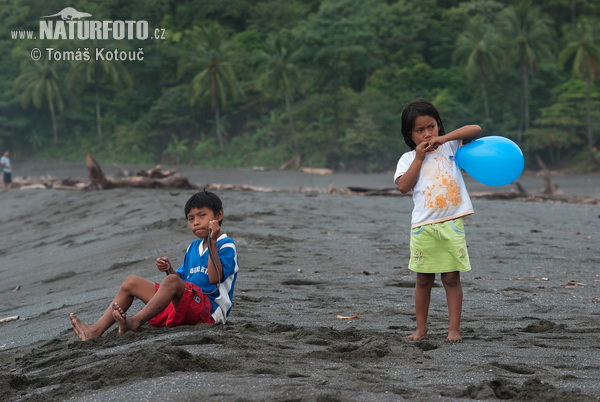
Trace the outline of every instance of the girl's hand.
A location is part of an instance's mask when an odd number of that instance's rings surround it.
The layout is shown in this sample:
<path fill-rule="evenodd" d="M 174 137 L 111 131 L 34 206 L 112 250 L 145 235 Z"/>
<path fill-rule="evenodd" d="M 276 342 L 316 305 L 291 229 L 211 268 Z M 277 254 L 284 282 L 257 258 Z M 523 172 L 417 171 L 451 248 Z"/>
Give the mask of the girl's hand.
<path fill-rule="evenodd" d="M 422 161 L 425 159 L 426 153 L 430 151 L 430 144 L 429 142 L 423 141 L 415 148 L 416 155 L 416 159 L 418 159 Z"/>
<path fill-rule="evenodd" d="M 434 137 L 430 140 L 429 141 L 430 147 L 428 151 L 433 151 L 437 149 L 438 147 L 446 142 L 446 138 L 445 140 L 444 136 L 436 136 L 438 137 Z"/>
<path fill-rule="evenodd" d="M 170 272 L 171 270 L 171 265 L 170 261 L 168 257 L 160 257 L 156 259 L 156 265 L 159 271 L 164 272 Z"/>

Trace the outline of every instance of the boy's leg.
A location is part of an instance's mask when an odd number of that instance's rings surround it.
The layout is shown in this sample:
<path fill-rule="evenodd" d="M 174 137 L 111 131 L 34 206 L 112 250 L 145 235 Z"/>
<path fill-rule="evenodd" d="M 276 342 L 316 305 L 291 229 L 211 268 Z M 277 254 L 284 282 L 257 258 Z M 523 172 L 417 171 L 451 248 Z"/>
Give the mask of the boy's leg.
<path fill-rule="evenodd" d="M 441 277 L 446 293 L 449 315 L 449 324 L 448 335 L 444 342 L 453 343 L 462 342 L 462 332 L 460 327 L 461 319 L 463 295 L 462 287 L 460 279 L 460 272 L 456 271 L 454 272 L 442 273 Z"/>
<path fill-rule="evenodd" d="M 145 306 L 136 314 L 131 317 L 126 317 L 125 312 L 128 310 L 117 302 L 113 303 L 112 312 L 112 318 L 118 322 L 120 336 L 130 330 L 135 330 L 152 318 L 162 312 L 172 301 L 175 306 L 177 306 L 185 289 L 185 282 L 177 275 L 168 275 L 161 283 L 160 287 L 147 302 Z"/>
<path fill-rule="evenodd" d="M 124 280 L 115 297 L 103 314 L 96 323 L 90 325 L 85 323 L 80 320 L 71 312 L 70 319 L 73 329 L 81 340 L 87 340 L 101 336 L 115 321 L 113 314 L 113 304 L 117 304 L 126 312 L 133 302 L 134 298 L 139 298 L 143 303 L 148 303 L 156 291 L 155 287 L 155 283 L 136 276 L 130 275 Z"/>
<path fill-rule="evenodd" d="M 421 273 L 417 273 L 415 288 L 415 299 L 416 321 L 417 326 L 414 333 L 404 338 L 406 340 L 412 341 L 421 340 L 425 338 L 427 334 L 427 325 L 428 311 L 430 303 L 431 292 L 435 279 L 435 274 Z"/>

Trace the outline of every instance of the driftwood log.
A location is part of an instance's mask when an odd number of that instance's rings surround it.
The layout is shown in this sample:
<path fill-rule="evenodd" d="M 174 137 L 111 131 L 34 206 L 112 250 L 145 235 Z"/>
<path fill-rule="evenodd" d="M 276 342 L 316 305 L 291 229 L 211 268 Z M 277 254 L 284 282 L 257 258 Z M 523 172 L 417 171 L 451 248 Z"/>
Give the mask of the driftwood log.
<path fill-rule="evenodd" d="M 547 167 L 539 155 L 536 155 L 536 160 L 541 169 L 540 175 L 544 178 L 545 183 L 545 187 L 537 194 L 553 197 L 559 196 L 563 196 L 564 194 L 553 181 L 552 178 L 551 171 Z"/>
<path fill-rule="evenodd" d="M 272 188 L 255 186 L 243 184 L 208 184 L 204 186 L 199 186 L 191 182 L 184 176 L 179 174 L 174 170 L 163 171 L 160 165 L 147 170 L 140 170 L 132 172 L 113 164 L 119 172 L 119 177 L 107 177 L 98 163 L 91 154 L 87 154 L 85 159 L 89 182 L 74 178 L 69 178 L 58 180 L 51 177 L 27 178 L 16 177 L 13 181 L 13 188 L 33 189 L 37 188 L 41 189 L 48 188 L 63 190 L 78 190 L 93 189 L 104 190 L 121 187 L 152 188 L 208 189 L 214 191 L 232 190 L 236 191 L 279 192 L 313 194 L 332 194 L 374 196 L 407 196 L 410 194 L 403 194 L 396 188 L 369 188 L 352 186 L 345 188 L 340 188 L 333 186 L 326 188 Z M 500 200 L 515 200 L 541 202 L 555 202 L 600 205 L 600 198 L 567 196 L 552 181 L 551 173 L 541 159 L 537 157 L 541 170 L 539 174 L 543 176 L 546 184 L 544 188 L 534 194 L 529 194 L 519 182 L 515 182 L 515 189 L 502 192 L 479 192 L 471 193 L 471 198 L 477 199 Z"/>
<path fill-rule="evenodd" d="M 146 170 L 138 170 L 134 172 L 129 171 L 119 165 L 113 164 L 113 166 L 118 170 L 121 177 L 133 177 L 131 176 L 145 177 L 162 179 L 176 174 L 176 170 L 162 171 L 161 165 L 157 165 L 153 168 Z"/>
<path fill-rule="evenodd" d="M 160 165 L 146 171 L 139 171 L 134 174 L 127 173 L 127 177 L 119 178 L 107 178 L 104 174 L 100 166 L 90 153 L 86 155 L 86 166 L 88 170 L 88 176 L 93 187 L 101 190 L 119 187 L 154 188 L 170 188 L 199 189 L 199 186 L 190 182 L 187 178 L 179 174 L 174 170 L 163 172 Z M 122 175 L 126 171 L 121 171 Z"/>
<path fill-rule="evenodd" d="M 86 156 L 85 161 L 88 172 L 88 177 L 93 187 L 101 190 L 106 189 L 111 187 L 111 183 L 105 176 L 100 166 L 89 152 Z"/>
<path fill-rule="evenodd" d="M 29 178 L 15 177 L 13 188 L 30 189 L 46 189 L 48 188 L 62 190 L 86 190 L 90 189 L 103 190 L 124 187 L 147 188 L 167 188 L 196 189 L 203 188 L 191 182 L 184 176 L 173 170 L 162 171 L 160 164 L 148 170 L 141 170 L 134 172 L 129 172 L 121 168 L 118 168 L 122 177 L 114 177 L 106 176 L 100 165 L 91 154 L 87 153 L 85 160 L 88 176 L 88 181 L 76 178 L 67 178 L 60 180 L 50 177 Z"/>

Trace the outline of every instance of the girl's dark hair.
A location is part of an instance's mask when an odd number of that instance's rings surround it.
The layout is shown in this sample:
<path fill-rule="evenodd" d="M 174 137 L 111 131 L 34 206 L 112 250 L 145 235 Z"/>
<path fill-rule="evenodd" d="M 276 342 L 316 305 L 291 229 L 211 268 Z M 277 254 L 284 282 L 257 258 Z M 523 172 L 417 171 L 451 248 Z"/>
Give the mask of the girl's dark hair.
<path fill-rule="evenodd" d="M 401 117 L 401 129 L 406 145 L 412 150 L 416 149 L 416 145 L 412 139 L 412 132 L 416 118 L 420 116 L 430 116 L 435 119 L 439 127 L 439 134 L 440 136 L 445 134 L 445 130 L 439 113 L 433 104 L 426 100 L 420 98 L 412 101 L 404 106 Z"/>
<path fill-rule="evenodd" d="M 203 190 L 191 196 L 186 203 L 184 209 L 185 218 L 187 219 L 188 215 L 192 208 L 201 208 L 206 207 L 212 210 L 216 216 L 223 208 L 222 201 L 217 195 L 209 191 Z"/>

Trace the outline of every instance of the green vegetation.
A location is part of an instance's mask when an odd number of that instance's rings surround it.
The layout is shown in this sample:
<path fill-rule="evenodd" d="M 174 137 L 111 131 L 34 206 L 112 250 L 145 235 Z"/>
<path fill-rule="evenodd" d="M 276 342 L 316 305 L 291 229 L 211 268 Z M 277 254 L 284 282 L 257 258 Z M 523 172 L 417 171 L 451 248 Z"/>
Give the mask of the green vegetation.
<path fill-rule="evenodd" d="M 594 0 L 535 2 L 531 0 L 445 0 L 233 0 L 188 2 L 133 0 L 128 2 L 75 0 L 68 5 L 93 16 L 74 21 L 148 21 L 149 36 L 159 35 L 161 39 L 40 38 L 40 21 L 59 23 L 61 17 L 41 18 L 62 11 L 65 2 L 43 0 L 2 0 L 0 15 L 0 146 L 11 149 L 15 156 L 82 160 L 87 151 L 102 160 L 114 162 L 191 164 L 201 166 L 274 168 L 299 154 L 302 165 L 365 172 L 391 170 L 406 148 L 400 135 L 399 116 L 403 104 L 417 97 L 427 97 L 440 108 L 447 130 L 468 123 L 480 123 L 486 135 L 502 135 L 520 143 L 530 168 L 536 168 L 534 155 L 539 155 L 551 167 L 592 171 L 600 168 L 600 90 L 600 3 Z M 36 38 L 13 39 L 13 34 L 31 31 Z M 41 61 L 32 61 L 33 48 L 41 49 Z M 115 51 L 126 56 L 108 60 Z"/>

